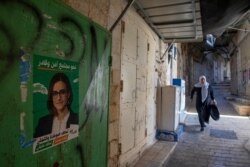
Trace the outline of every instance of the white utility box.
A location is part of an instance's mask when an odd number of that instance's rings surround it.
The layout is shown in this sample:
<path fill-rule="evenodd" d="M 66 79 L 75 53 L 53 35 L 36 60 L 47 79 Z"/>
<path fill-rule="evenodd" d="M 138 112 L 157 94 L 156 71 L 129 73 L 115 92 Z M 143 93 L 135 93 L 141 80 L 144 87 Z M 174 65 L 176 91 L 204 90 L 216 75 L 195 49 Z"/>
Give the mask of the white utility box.
<path fill-rule="evenodd" d="M 157 124 L 157 129 L 161 131 L 176 131 L 179 123 L 179 119 L 180 99 L 180 87 L 178 87 L 170 85 L 170 86 L 161 87 L 160 92 L 160 98 L 161 100 L 159 102 L 160 104 L 157 116 L 158 119 Z"/>

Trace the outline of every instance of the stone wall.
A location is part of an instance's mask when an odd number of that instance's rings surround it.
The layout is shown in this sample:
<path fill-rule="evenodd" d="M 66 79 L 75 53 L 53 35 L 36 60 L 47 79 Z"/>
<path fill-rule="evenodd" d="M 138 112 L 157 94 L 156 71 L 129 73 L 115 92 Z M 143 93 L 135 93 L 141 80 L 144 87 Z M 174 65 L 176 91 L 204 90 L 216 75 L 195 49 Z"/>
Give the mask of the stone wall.
<path fill-rule="evenodd" d="M 234 94 L 242 96 L 250 97 L 250 56 L 249 54 L 250 50 L 249 45 L 250 41 L 250 37 L 249 33 L 250 25 L 248 21 L 245 21 L 243 25 L 239 28 L 242 30 L 239 30 L 233 40 L 233 44 L 232 42 L 230 46 L 230 53 L 232 57 L 231 63 L 232 85 L 231 89 Z M 244 31 L 245 29 L 249 31 Z"/>

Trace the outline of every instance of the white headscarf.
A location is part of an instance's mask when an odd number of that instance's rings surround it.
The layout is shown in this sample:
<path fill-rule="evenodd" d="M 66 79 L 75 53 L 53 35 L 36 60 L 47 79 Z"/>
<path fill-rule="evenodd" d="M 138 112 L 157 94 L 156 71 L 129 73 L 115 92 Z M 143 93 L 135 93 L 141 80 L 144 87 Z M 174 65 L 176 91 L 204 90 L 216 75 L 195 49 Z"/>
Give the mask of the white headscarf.
<path fill-rule="evenodd" d="M 208 95 L 208 90 L 209 84 L 210 83 L 206 82 L 206 77 L 203 75 L 199 77 L 199 83 L 197 83 L 196 82 L 195 87 L 201 87 L 202 89 L 201 88 L 202 100 L 203 103 L 206 99 Z M 203 79 L 205 80 L 204 84 L 201 83 L 202 78 Z"/>

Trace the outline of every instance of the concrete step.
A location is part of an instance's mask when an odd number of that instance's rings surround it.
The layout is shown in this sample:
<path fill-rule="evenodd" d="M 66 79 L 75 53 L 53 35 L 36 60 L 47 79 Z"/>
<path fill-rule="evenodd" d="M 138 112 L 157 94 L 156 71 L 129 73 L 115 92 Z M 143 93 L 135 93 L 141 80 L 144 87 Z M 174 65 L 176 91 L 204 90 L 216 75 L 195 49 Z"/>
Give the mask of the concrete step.
<path fill-rule="evenodd" d="M 228 89 L 232 87 L 230 86 L 214 86 L 212 85 L 213 88 L 227 88 Z"/>
<path fill-rule="evenodd" d="M 212 88 L 213 88 L 215 96 L 216 95 L 224 95 L 222 96 L 230 95 L 231 93 L 231 84 L 229 83 L 221 83 L 217 84 L 212 84 Z"/>
<path fill-rule="evenodd" d="M 212 86 L 220 86 L 218 87 L 222 86 L 226 86 L 227 87 L 232 85 L 230 84 L 212 84 Z"/>
<path fill-rule="evenodd" d="M 225 97 L 225 99 L 230 101 L 234 101 L 240 104 L 246 105 L 250 105 L 250 99 L 248 97 L 244 97 L 232 96 L 227 96 L 229 97 Z"/>
<path fill-rule="evenodd" d="M 231 86 L 231 83 L 213 83 L 212 86 Z"/>
<path fill-rule="evenodd" d="M 234 108 L 238 113 L 239 115 L 244 116 L 250 116 L 250 105 L 244 104 L 238 103 L 240 102 L 233 101 L 229 101 L 229 103 L 231 103 Z"/>
<path fill-rule="evenodd" d="M 228 100 L 229 104 L 230 102 L 234 108 L 238 113 L 239 115 L 244 116 L 250 116 L 250 99 L 242 97 L 234 96 L 229 96 L 224 99 Z"/>

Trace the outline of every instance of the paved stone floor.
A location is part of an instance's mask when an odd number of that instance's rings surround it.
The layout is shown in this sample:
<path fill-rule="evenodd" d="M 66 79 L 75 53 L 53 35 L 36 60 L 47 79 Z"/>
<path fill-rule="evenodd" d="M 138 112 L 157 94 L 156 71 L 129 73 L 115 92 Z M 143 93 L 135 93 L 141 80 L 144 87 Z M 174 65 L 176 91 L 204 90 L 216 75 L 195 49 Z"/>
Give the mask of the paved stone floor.
<path fill-rule="evenodd" d="M 250 167 L 250 121 L 249 117 L 242 117 L 237 114 L 223 97 L 217 96 L 218 106 L 222 115 L 218 121 L 210 120 L 210 124 L 208 124 L 204 131 L 200 133 L 200 127 L 198 121 L 198 117 L 193 104 L 188 108 L 188 112 L 184 124 L 184 130 L 180 137 L 178 142 L 163 141 L 159 141 L 146 151 L 136 165 L 136 167 L 186 167 Z"/>
<path fill-rule="evenodd" d="M 188 114 L 187 118 L 186 118 L 184 131 L 179 140 L 173 152 L 167 162 L 162 166 L 167 167 L 250 167 L 250 151 L 249 147 L 250 143 L 249 141 L 250 135 L 250 119 L 247 117 L 238 117 L 222 116 L 219 121 L 215 121 L 211 120 L 209 126 L 208 124 L 203 133 L 199 131 L 200 128 L 198 123 L 197 114 Z"/>
<path fill-rule="evenodd" d="M 175 146 L 178 144 L 175 142 L 171 142 L 161 141 L 157 141 L 152 147 L 148 149 L 144 152 L 142 157 L 140 159 L 135 166 L 136 167 L 159 167 L 163 165 L 167 160 L 168 158 L 171 154 L 175 148 Z"/>

